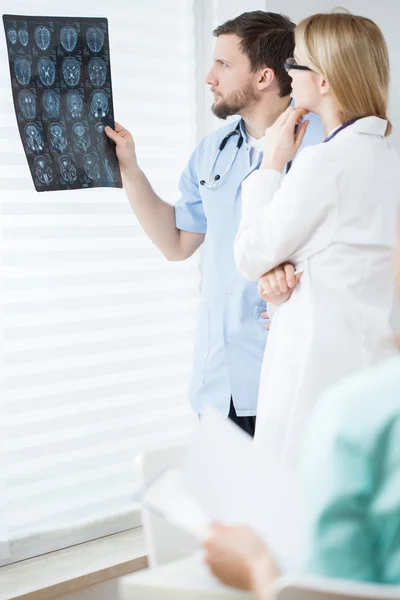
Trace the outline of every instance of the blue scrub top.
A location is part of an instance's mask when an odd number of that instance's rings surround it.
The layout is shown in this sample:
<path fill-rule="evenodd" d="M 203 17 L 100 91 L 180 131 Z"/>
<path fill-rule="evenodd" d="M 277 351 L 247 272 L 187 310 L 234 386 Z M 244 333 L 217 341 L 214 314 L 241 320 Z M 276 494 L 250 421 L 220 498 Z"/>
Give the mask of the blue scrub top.
<path fill-rule="evenodd" d="M 266 310 L 266 305 L 257 292 L 257 284 L 247 280 L 240 275 L 235 264 L 233 246 L 241 216 L 241 183 L 254 170 L 260 166 L 262 155 L 254 164 L 250 162 L 251 146 L 247 143 L 243 120 L 240 124 L 244 140 L 232 167 L 219 186 L 212 189 L 199 184 L 202 179 L 208 181 L 210 169 L 221 142 L 227 134 L 234 130 L 239 120 L 230 123 L 203 139 L 193 153 L 180 181 L 181 197 L 175 208 L 177 229 L 204 234 L 202 294 L 189 398 L 195 412 L 202 414 L 206 405 L 211 405 L 224 416 L 228 416 L 231 396 L 238 416 L 252 416 L 256 414 L 261 367 L 268 333 L 265 327 L 267 320 L 261 317 L 261 313 Z M 323 142 L 323 123 L 313 114 L 307 116 L 310 122 L 300 150 L 309 145 Z M 238 136 L 233 134 L 219 155 L 214 174 L 223 174 L 235 153 Z"/>

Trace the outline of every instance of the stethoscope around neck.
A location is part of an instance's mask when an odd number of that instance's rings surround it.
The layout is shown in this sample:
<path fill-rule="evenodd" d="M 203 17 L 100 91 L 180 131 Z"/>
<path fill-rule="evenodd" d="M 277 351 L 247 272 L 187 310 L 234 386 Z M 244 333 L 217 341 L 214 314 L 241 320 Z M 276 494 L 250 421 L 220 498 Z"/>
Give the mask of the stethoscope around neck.
<path fill-rule="evenodd" d="M 241 128 L 241 121 L 239 121 L 234 130 L 229 133 L 224 137 L 219 146 L 211 166 L 207 180 L 202 179 L 199 184 L 210 189 L 215 188 L 221 184 L 228 174 L 232 167 L 235 161 L 239 151 L 243 144 L 244 138 Z M 229 139 L 238 134 L 238 138 L 234 155 L 222 175 L 217 174 L 213 175 L 220 154 L 224 149 Z M 324 142 L 328 142 L 336 136 L 339 132 L 353 124 L 356 120 L 356 118 L 345 123 L 336 129 L 329 137 L 324 140 Z M 288 173 L 292 165 L 292 160 L 286 166 L 286 174 Z M 299 125 L 295 125 L 295 134 L 297 133 Z"/>
<path fill-rule="evenodd" d="M 213 161 L 206 181 L 204 179 L 200 181 L 200 185 L 205 186 L 212 189 L 220 185 L 231 169 L 235 161 L 239 151 L 243 144 L 244 138 L 240 126 L 240 121 L 232 132 L 229 133 L 224 137 L 219 146 Z M 221 152 L 223 151 L 230 138 L 237 135 L 238 137 L 235 152 L 231 160 L 222 175 L 217 174 L 213 175 L 214 170 Z"/>
<path fill-rule="evenodd" d="M 230 132 L 224 137 L 219 146 L 213 161 L 206 181 L 205 179 L 200 181 L 200 185 L 204 186 L 210 189 L 218 187 L 226 177 L 230 171 L 244 142 L 244 137 L 241 128 L 241 123 L 240 120 L 234 130 Z M 237 135 L 238 138 L 234 154 L 231 160 L 225 170 L 222 174 L 213 174 L 221 152 L 223 151 L 230 138 Z M 286 167 L 286 174 L 290 170 L 292 162 L 291 160 Z"/>

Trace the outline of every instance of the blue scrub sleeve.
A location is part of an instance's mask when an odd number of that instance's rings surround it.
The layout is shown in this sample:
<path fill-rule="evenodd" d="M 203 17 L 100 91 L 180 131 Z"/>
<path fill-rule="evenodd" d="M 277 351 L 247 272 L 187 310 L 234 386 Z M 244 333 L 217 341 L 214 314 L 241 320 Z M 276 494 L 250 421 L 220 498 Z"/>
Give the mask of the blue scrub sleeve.
<path fill-rule="evenodd" d="M 207 220 L 204 212 L 202 200 L 199 191 L 199 185 L 196 170 L 197 157 L 202 147 L 201 143 L 193 153 L 186 168 L 183 172 L 180 181 L 179 188 L 182 195 L 175 206 L 176 227 L 181 230 L 197 233 L 206 233 L 207 227 Z"/>

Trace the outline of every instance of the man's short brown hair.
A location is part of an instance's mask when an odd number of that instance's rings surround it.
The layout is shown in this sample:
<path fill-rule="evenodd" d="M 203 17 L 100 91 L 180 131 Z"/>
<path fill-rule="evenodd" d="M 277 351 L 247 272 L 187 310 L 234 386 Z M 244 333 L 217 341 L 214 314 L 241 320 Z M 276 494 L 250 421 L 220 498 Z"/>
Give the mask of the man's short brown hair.
<path fill-rule="evenodd" d="M 246 12 L 235 18 L 230 20 L 216 28 L 213 33 L 216 37 L 226 34 L 233 34 L 241 39 L 240 47 L 242 52 L 248 56 L 252 72 L 266 66 L 273 70 L 279 83 L 281 97 L 291 94 L 291 79 L 284 68 L 284 63 L 287 58 L 293 56 L 295 43 L 294 32 L 296 26 L 288 17 L 275 13 L 259 11 Z"/>

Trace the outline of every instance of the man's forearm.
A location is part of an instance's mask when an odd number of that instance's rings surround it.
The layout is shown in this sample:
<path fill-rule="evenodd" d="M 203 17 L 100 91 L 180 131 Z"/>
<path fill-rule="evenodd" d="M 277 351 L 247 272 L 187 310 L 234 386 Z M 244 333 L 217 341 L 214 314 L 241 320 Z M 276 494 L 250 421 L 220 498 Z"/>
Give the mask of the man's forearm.
<path fill-rule="evenodd" d="M 131 205 L 141 225 L 148 236 L 169 260 L 179 260 L 181 252 L 180 233 L 176 226 L 175 217 L 175 211 L 174 207 L 163 201 L 154 191 L 144 173 L 136 166 L 128 172 L 123 173 L 123 181 L 124 187 Z"/>

